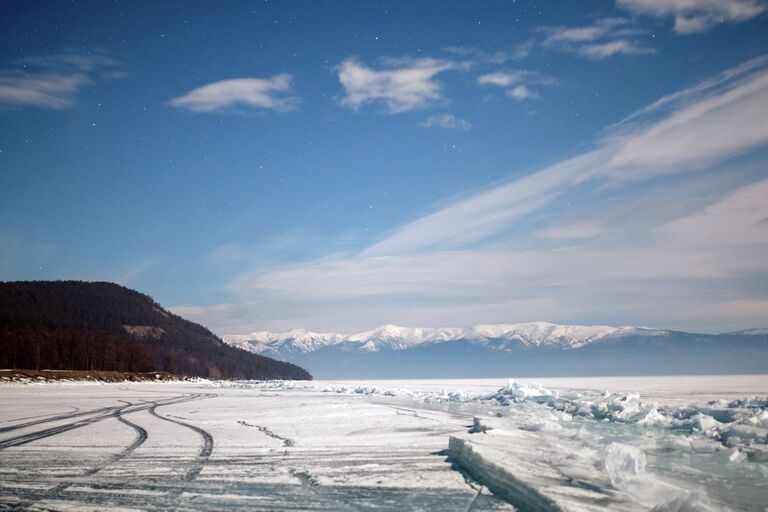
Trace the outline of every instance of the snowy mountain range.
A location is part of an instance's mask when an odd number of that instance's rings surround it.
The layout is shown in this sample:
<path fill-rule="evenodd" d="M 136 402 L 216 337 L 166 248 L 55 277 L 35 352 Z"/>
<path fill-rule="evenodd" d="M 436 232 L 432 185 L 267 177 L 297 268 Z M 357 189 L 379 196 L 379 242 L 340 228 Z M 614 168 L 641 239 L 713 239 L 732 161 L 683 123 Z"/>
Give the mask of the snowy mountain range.
<path fill-rule="evenodd" d="M 545 322 L 481 325 L 465 328 L 414 328 L 386 325 L 373 330 L 353 334 L 321 333 L 301 329 L 279 332 L 260 331 L 245 335 L 227 335 L 222 337 L 227 344 L 252 352 L 302 365 L 319 378 L 455 377 L 490 377 L 489 371 L 533 375 L 588 375 L 676 373 L 754 373 L 768 370 L 768 329 L 760 329 L 715 335 L 700 334 L 635 327 L 561 325 Z"/>
<path fill-rule="evenodd" d="M 423 344 L 445 343 L 459 340 L 482 343 L 492 340 L 505 340 L 502 351 L 513 346 L 532 347 L 551 345 L 567 348 L 576 348 L 616 334 L 642 331 L 647 333 L 664 332 L 627 327 L 560 325 L 542 322 L 531 323 L 478 325 L 468 328 L 411 328 L 392 325 L 385 325 L 373 330 L 347 335 L 335 333 L 321 333 L 300 329 L 278 332 L 260 331 L 245 335 L 230 335 L 222 337 L 228 344 L 254 352 L 277 356 L 313 352 L 332 345 L 343 345 L 345 349 L 375 352 L 383 349 L 404 350 Z"/>

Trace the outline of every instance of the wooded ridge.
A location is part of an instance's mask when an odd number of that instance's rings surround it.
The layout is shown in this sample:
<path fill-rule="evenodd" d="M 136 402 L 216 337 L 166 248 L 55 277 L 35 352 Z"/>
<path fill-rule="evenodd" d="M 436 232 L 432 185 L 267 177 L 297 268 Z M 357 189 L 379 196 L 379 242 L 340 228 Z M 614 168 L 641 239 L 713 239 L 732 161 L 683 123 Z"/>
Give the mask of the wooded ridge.
<path fill-rule="evenodd" d="M 184 376 L 233 379 L 311 379 L 311 375 L 298 366 L 257 355 L 229 346 L 206 328 L 165 310 L 149 296 L 114 283 L 73 281 L 21 281 L 17 282 L 0 282 L 0 368 L 9 368 L 137 372 L 164 371 Z"/>

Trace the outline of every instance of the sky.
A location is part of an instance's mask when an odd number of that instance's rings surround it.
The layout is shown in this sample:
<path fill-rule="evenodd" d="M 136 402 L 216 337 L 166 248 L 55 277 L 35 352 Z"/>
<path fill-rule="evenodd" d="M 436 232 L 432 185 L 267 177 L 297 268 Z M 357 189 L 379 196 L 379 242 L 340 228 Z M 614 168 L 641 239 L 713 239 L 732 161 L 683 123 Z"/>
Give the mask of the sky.
<path fill-rule="evenodd" d="M 470 2 L 289 2 L 0 2 L 0 280 L 72 279 L 113 281 L 149 294 L 164 306 L 221 334 L 296 328 L 347 333 L 387 324 L 433 327 L 536 321 L 583 324 L 633 325 L 716 333 L 768 325 L 768 0 L 626 0 L 542 2 L 521 0 Z"/>

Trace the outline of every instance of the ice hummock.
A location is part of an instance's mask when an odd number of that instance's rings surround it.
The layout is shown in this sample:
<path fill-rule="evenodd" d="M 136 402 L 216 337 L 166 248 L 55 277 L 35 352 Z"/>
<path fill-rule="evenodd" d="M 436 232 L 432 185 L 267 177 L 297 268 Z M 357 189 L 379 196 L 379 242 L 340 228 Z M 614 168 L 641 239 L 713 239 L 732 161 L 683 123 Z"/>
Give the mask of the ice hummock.
<path fill-rule="evenodd" d="M 451 436 L 449 454 L 470 474 L 478 474 L 483 483 L 503 493 L 544 496 L 542 503 L 569 510 L 601 510 L 608 506 L 613 510 L 696 511 L 730 510 L 727 503 L 738 505 L 760 503 L 768 496 L 768 449 L 768 397 L 747 397 L 736 400 L 717 400 L 686 405 L 672 405 L 645 399 L 641 393 L 580 390 L 553 390 L 539 384 L 509 379 L 506 385 L 491 392 L 467 391 L 454 387 L 439 389 L 371 384 L 273 381 L 265 382 L 211 383 L 216 386 L 243 387 L 277 390 L 309 390 L 337 394 L 412 400 L 434 407 L 468 407 L 478 413 L 467 433 Z M 735 509 L 762 510 L 753 508 L 736 506 Z"/>

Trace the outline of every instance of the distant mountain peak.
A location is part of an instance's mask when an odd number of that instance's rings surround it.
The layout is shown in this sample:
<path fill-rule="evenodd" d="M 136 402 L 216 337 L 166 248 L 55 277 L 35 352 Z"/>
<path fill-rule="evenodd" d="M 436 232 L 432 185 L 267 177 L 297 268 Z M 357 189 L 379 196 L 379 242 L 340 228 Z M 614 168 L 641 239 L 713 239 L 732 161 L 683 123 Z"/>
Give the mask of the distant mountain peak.
<path fill-rule="evenodd" d="M 752 329 L 748 329 L 737 331 L 726 333 L 723 334 L 744 335 L 763 335 L 768 334 L 768 328 L 754 328 Z"/>
<path fill-rule="evenodd" d="M 616 334 L 641 329 L 632 327 L 565 325 L 538 321 L 523 323 L 499 324 L 481 324 L 466 328 L 445 327 L 438 328 L 407 327 L 391 324 L 387 324 L 368 331 L 351 334 L 313 332 L 305 329 L 293 329 L 283 332 L 258 331 L 247 335 L 227 335 L 222 338 L 229 344 L 259 353 L 269 353 L 278 355 L 282 353 L 308 353 L 333 345 L 343 344 L 347 349 L 374 352 L 385 349 L 406 350 L 425 344 L 445 343 L 459 340 L 480 343 L 495 340 L 525 347 L 536 347 L 550 345 L 566 348 L 576 348 Z"/>
<path fill-rule="evenodd" d="M 501 376 L 667 375 L 673 374 L 765 372 L 764 362 L 768 349 L 768 329 L 751 329 L 734 333 L 704 334 L 630 326 L 582 325 L 565 325 L 542 321 L 520 323 L 480 324 L 469 327 L 423 328 L 388 324 L 366 331 L 350 334 L 314 332 L 300 328 L 278 333 L 262 331 L 246 335 L 223 336 L 227 343 L 252 352 L 299 364 L 322 378 L 459 378 Z"/>

